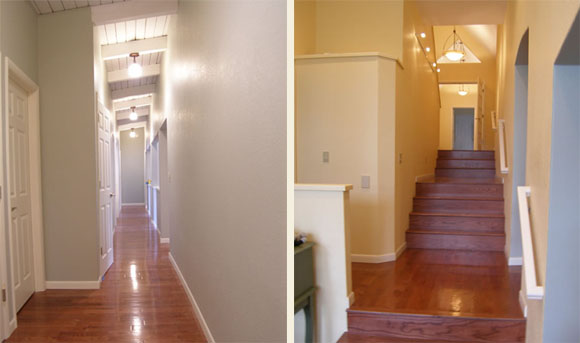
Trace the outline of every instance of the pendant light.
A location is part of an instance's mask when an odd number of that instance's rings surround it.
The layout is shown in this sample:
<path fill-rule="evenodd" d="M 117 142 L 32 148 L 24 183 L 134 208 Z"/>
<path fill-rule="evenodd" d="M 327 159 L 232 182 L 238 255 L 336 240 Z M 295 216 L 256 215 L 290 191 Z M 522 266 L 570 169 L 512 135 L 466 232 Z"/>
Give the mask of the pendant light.
<path fill-rule="evenodd" d="M 135 78 L 140 77 L 143 73 L 143 69 L 141 65 L 136 62 L 136 59 L 139 55 L 138 51 L 134 53 L 132 53 L 128 56 L 133 57 L 133 63 L 129 66 L 128 71 L 128 73 L 131 78 Z"/>
<path fill-rule="evenodd" d="M 458 94 L 461 96 L 464 96 L 468 94 L 468 90 L 464 87 L 466 86 L 462 84 L 462 85 L 459 86 Z"/>
<path fill-rule="evenodd" d="M 135 132 L 134 128 L 131 128 L 131 132 L 130 130 L 129 136 L 132 138 L 136 138 L 137 137 L 137 133 Z"/>
<path fill-rule="evenodd" d="M 131 107 L 131 112 L 129 116 L 129 119 L 132 121 L 134 121 L 138 119 L 138 116 L 136 112 L 136 107 L 134 106 Z"/>
<path fill-rule="evenodd" d="M 449 60 L 454 61 L 458 61 L 462 59 L 465 55 L 465 50 L 464 45 L 461 39 L 457 34 L 454 25 L 453 33 L 449 36 L 445 42 L 444 47 L 444 54 Z M 445 46 L 450 38 L 454 39 L 452 43 L 446 50 Z"/>

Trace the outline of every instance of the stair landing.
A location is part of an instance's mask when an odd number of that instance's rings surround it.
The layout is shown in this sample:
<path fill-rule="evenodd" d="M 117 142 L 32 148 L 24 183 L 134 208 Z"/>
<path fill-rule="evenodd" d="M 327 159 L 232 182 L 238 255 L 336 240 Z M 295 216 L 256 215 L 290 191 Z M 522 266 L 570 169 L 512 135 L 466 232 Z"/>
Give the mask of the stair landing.
<path fill-rule="evenodd" d="M 394 262 L 375 264 L 353 263 L 352 268 L 353 289 L 356 296 L 355 302 L 348 311 L 349 331 L 338 342 L 408 342 L 404 339 L 417 342 L 522 342 L 525 332 L 525 321 L 518 302 L 521 276 L 521 266 L 507 266 L 502 252 L 419 249 L 408 249 Z"/>

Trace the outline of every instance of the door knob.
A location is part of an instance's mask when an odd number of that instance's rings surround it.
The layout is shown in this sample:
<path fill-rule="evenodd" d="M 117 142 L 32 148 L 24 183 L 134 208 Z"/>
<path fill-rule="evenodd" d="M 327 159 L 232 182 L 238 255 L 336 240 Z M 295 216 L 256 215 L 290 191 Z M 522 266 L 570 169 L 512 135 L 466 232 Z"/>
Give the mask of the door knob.
<path fill-rule="evenodd" d="M 116 195 L 114 193 L 110 193 L 110 197 L 114 197 Z"/>
<path fill-rule="evenodd" d="M 18 207 L 13 207 L 12 206 L 11 211 L 15 211 L 17 208 Z"/>

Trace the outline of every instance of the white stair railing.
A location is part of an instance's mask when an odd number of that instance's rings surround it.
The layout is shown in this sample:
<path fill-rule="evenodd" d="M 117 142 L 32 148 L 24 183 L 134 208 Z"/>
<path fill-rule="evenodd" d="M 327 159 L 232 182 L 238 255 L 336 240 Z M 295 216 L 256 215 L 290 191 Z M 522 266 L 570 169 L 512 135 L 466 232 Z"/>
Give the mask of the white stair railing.
<path fill-rule="evenodd" d="M 528 198 L 531 194 L 531 189 L 527 186 L 518 186 L 517 188 L 519 209 L 521 233 L 523 250 L 523 270 L 525 278 L 526 295 L 528 299 L 543 299 L 544 295 L 544 288 L 537 283 L 535 264 L 535 260 L 532 242 L 529 214 Z"/>
<path fill-rule="evenodd" d="M 507 155 L 506 146 L 505 125 L 505 121 L 502 119 L 498 121 L 499 148 L 500 158 L 500 170 L 502 174 L 507 174 L 509 171 L 507 164 Z"/>

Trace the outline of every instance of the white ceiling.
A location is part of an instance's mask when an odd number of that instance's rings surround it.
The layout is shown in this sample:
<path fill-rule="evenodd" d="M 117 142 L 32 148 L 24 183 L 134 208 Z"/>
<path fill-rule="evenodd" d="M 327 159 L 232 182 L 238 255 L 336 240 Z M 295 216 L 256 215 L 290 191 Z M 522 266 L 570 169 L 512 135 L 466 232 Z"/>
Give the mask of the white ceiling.
<path fill-rule="evenodd" d="M 508 1 L 509 0 L 430 0 L 428 1 L 416 1 L 419 12 L 428 25 L 465 25 L 488 24 L 503 24 Z"/>
<path fill-rule="evenodd" d="M 465 63 L 479 63 L 483 60 L 495 59 L 496 55 L 497 31 L 497 25 L 460 25 L 456 26 L 434 26 L 433 30 L 435 37 L 435 51 L 439 63 L 452 63 L 442 56 L 445 44 L 445 49 L 452 43 L 452 39 L 449 39 L 453 32 L 454 28 L 464 44 L 467 57 Z"/>
<path fill-rule="evenodd" d="M 91 6 L 96 6 L 110 4 L 114 2 L 123 2 L 127 0 L 30 0 L 30 1 L 38 14 L 48 14 L 62 11 L 69 10 Z"/>

